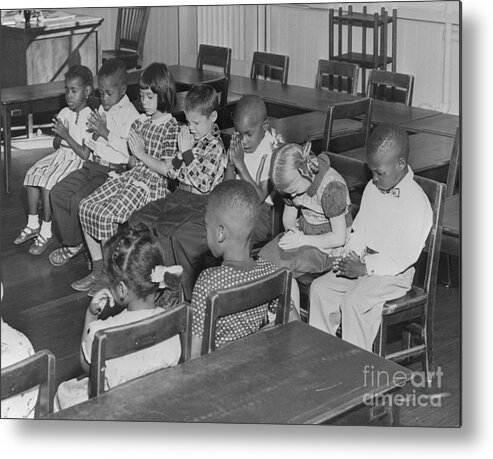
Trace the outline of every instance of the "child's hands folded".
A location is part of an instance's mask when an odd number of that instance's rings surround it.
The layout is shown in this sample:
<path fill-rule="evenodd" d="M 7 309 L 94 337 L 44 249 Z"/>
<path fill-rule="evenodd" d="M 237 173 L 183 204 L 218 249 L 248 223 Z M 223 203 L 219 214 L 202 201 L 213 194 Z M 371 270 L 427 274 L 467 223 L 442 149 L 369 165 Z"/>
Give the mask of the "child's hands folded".
<path fill-rule="evenodd" d="M 239 134 L 236 131 L 232 136 L 229 149 L 230 157 L 230 161 L 234 164 L 237 169 L 240 169 L 244 164 L 244 150 L 242 142 Z"/>
<path fill-rule="evenodd" d="M 114 307 L 115 303 L 113 296 L 109 289 L 104 288 L 96 292 L 89 306 L 89 311 L 94 315 L 99 315 L 103 309 L 107 306 Z"/>
<path fill-rule="evenodd" d="M 52 120 L 53 124 L 53 129 L 52 127 L 53 132 L 57 135 L 62 139 L 67 140 L 69 133 L 68 129 L 61 121 L 58 117 L 54 117 Z"/>
<path fill-rule="evenodd" d="M 182 125 L 180 131 L 178 135 L 178 147 L 180 152 L 183 153 L 187 151 L 192 149 L 193 147 L 194 138 L 193 137 L 188 126 L 184 125 Z"/>
<path fill-rule="evenodd" d="M 303 232 L 297 229 L 292 228 L 288 230 L 279 240 L 278 245 L 282 250 L 289 250 L 296 249 L 304 245 L 306 245 L 305 240 L 305 236 Z"/>
<path fill-rule="evenodd" d="M 334 262 L 333 270 L 336 275 L 340 277 L 346 277 L 352 279 L 360 277 L 367 274 L 366 264 L 361 261 L 359 256 L 352 250 L 348 255 L 344 257 L 337 258 Z"/>
<path fill-rule="evenodd" d="M 96 110 L 93 110 L 90 115 L 87 123 L 88 131 L 93 133 L 106 139 L 108 138 L 109 132 L 107 128 L 106 121 L 106 117 L 100 113 Z"/>
<path fill-rule="evenodd" d="M 136 158 L 141 160 L 146 155 L 145 150 L 145 144 L 143 139 L 138 134 L 133 131 L 131 131 L 128 138 L 128 145 L 132 153 Z"/>

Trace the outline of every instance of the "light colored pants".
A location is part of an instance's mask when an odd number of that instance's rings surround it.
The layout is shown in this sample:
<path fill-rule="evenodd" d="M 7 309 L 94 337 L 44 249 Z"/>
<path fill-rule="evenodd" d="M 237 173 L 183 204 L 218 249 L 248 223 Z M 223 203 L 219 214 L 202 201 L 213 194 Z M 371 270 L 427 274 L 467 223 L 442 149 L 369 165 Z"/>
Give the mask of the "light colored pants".
<path fill-rule="evenodd" d="M 342 277 L 337 277 L 332 271 L 314 280 L 310 288 L 310 305 L 309 324 L 334 336 L 342 320 L 342 339 L 371 352 L 373 343 L 380 327 L 383 304 L 388 300 L 399 298 L 405 294 L 411 287 L 415 269 L 411 267 L 403 273 L 396 276 L 388 276 L 368 275 L 355 279 L 349 279 Z"/>

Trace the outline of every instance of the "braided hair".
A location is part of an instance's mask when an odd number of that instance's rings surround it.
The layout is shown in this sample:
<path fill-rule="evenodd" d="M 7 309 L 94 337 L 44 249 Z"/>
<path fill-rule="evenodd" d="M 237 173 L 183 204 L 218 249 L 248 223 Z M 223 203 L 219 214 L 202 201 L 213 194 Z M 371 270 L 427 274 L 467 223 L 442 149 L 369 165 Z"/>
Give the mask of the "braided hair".
<path fill-rule="evenodd" d="M 283 145 L 273 152 L 271 163 L 271 177 L 274 185 L 280 193 L 284 193 L 298 173 L 311 182 L 315 174 L 319 173 L 319 165 L 318 160 L 311 152 L 311 145 L 309 142 L 303 146 L 293 143 Z"/>
<path fill-rule="evenodd" d="M 152 270 L 159 265 L 164 265 L 164 256 L 155 231 L 144 224 L 139 224 L 132 227 L 126 224 L 120 227 L 116 234 L 111 237 L 105 244 L 105 263 L 111 286 L 115 287 L 119 282 L 123 282 L 139 298 L 144 299 L 149 295 L 158 291 L 159 284 L 151 280 Z"/>

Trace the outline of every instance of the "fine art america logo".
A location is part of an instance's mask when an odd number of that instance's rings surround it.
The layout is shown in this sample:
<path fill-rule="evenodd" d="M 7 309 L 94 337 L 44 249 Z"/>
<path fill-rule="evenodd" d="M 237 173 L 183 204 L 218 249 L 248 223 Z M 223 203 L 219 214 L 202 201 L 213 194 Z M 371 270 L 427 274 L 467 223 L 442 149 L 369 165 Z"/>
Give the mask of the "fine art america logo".
<path fill-rule="evenodd" d="M 440 366 L 431 375 L 430 381 L 427 380 L 426 375 L 424 371 L 413 371 L 410 380 L 408 373 L 402 371 L 398 371 L 391 373 L 385 370 L 376 370 L 373 365 L 365 365 L 363 372 L 363 384 L 369 390 L 364 396 L 364 404 L 368 406 L 392 406 L 423 407 L 427 406 L 436 407 L 441 407 L 442 398 L 451 394 L 441 392 L 443 372 Z M 407 393 L 387 394 L 375 394 L 372 389 L 381 389 L 387 387 L 403 387 L 409 382 L 413 390 Z"/>

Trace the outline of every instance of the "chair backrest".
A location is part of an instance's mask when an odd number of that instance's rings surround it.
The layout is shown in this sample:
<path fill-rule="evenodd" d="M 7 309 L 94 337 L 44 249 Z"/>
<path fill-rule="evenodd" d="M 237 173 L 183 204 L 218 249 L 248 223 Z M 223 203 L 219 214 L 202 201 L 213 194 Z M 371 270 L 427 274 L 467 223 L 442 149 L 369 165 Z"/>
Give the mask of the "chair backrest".
<path fill-rule="evenodd" d="M 454 195 L 456 190 L 460 167 L 461 148 L 460 127 L 458 126 L 456 130 L 454 141 L 448 172 L 446 186 L 447 184 L 447 190 L 446 197 L 449 198 Z"/>
<path fill-rule="evenodd" d="M 346 92 L 355 95 L 357 94 L 358 71 L 358 67 L 356 64 L 320 59 L 318 62 L 317 74 L 315 88 L 320 89 L 325 88 L 333 91 Z"/>
<path fill-rule="evenodd" d="M 283 85 L 287 84 L 289 67 L 289 57 L 287 56 L 263 52 L 255 51 L 253 57 L 251 71 L 251 79 L 257 79 L 260 75 L 267 79 L 280 81 Z"/>
<path fill-rule="evenodd" d="M 429 199 L 433 212 L 432 226 L 426 241 L 423 253 L 426 254 L 426 265 L 423 286 L 424 291 L 428 294 L 429 298 L 434 298 L 436 288 L 440 251 L 442 232 L 442 225 L 446 188 L 445 184 L 430 179 L 415 175 L 414 179 L 421 187 Z"/>
<path fill-rule="evenodd" d="M 202 71 L 204 65 L 212 66 L 221 68 L 226 76 L 229 77 L 230 73 L 231 65 L 231 49 L 229 48 L 209 45 L 204 44 L 200 44 L 199 48 L 199 52 L 197 58 L 196 68 Z"/>
<path fill-rule="evenodd" d="M 117 50 L 128 50 L 135 51 L 138 55 L 138 68 L 142 68 L 143 52 L 145 39 L 150 13 L 150 7 L 128 7 L 118 9 L 117 27 L 116 31 L 115 48 Z"/>
<path fill-rule="evenodd" d="M 35 417 L 43 417 L 53 412 L 53 402 L 55 394 L 55 356 L 48 350 L 37 351 L 34 355 L 7 367 L 1 369 L 1 400 L 6 399 L 32 388 L 39 386 L 39 392 L 38 399 L 35 410 Z"/>
<path fill-rule="evenodd" d="M 278 299 L 278 303 L 276 315 L 275 325 L 281 325 L 287 323 L 289 315 L 291 296 L 291 289 L 292 275 L 287 269 L 283 268 L 262 278 L 236 286 L 211 292 L 206 299 L 206 305 L 204 329 L 204 334 L 202 344 L 202 355 L 210 353 L 216 349 L 215 337 L 216 333 L 217 320 L 222 317 L 241 312 L 254 308 Z"/>
<path fill-rule="evenodd" d="M 372 98 L 366 98 L 353 101 L 345 102 L 329 105 L 326 116 L 323 141 L 321 150 L 338 153 L 365 146 L 368 138 L 370 126 L 372 103 Z M 336 134 L 333 133 L 334 129 L 334 121 L 345 119 L 361 119 L 361 128 L 355 129 L 345 130 Z"/>
<path fill-rule="evenodd" d="M 375 69 L 370 70 L 367 91 L 367 96 L 376 99 L 392 102 L 399 102 L 408 105 L 412 104 L 414 77 L 413 75 L 399 73 Z"/>
<path fill-rule="evenodd" d="M 90 373 L 89 396 L 94 398 L 105 391 L 104 383 L 105 379 L 106 361 L 142 350 L 164 341 L 178 334 L 180 335 L 181 351 L 180 363 L 187 361 L 190 357 L 191 347 L 191 310 L 188 303 L 184 302 L 168 311 L 160 313 L 140 321 L 97 331 L 92 346 Z"/>

